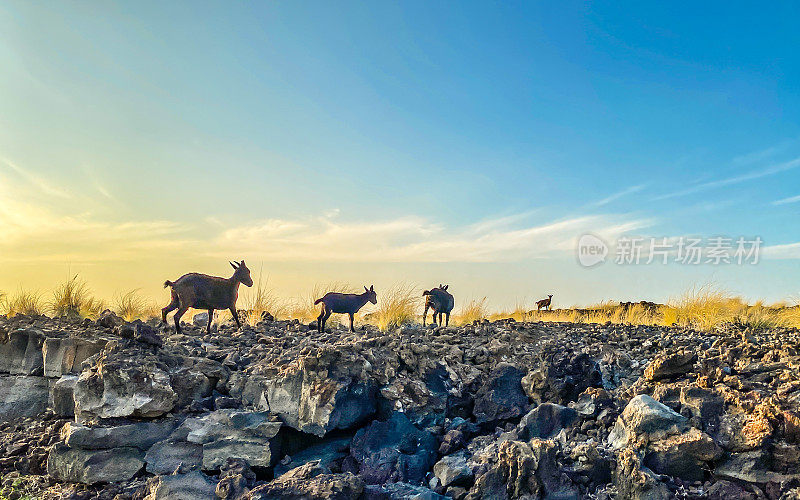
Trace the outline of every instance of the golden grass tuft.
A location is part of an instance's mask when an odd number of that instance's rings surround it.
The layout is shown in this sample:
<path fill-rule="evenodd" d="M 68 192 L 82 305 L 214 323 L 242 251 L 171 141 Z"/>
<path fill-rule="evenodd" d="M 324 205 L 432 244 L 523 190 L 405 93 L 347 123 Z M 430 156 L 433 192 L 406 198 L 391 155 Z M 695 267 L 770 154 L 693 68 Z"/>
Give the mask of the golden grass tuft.
<path fill-rule="evenodd" d="M 487 318 L 493 321 L 511 318 L 518 322 L 524 322 L 531 321 L 534 316 L 533 312 L 525 300 L 518 300 L 515 304 L 513 308 L 501 310 L 501 311 L 489 314 Z"/>
<path fill-rule="evenodd" d="M 260 274 L 254 289 L 244 297 L 243 305 L 247 311 L 246 317 L 240 318 L 240 320 L 254 326 L 260 321 L 264 312 L 270 313 L 276 320 L 287 316 L 290 308 L 286 301 L 280 299 L 274 291 L 267 287 L 267 280 L 262 281 Z"/>
<path fill-rule="evenodd" d="M 22 315 L 35 315 L 42 314 L 44 307 L 41 297 L 41 294 L 37 291 L 30 291 L 20 288 L 13 295 L 5 297 L 3 306 L 5 313 L 9 316 Z"/>
<path fill-rule="evenodd" d="M 453 318 L 453 324 L 460 326 L 465 325 L 488 318 L 489 314 L 486 304 L 487 299 L 484 297 L 480 299 L 473 299 L 459 309 L 458 313 L 455 314 Z"/>
<path fill-rule="evenodd" d="M 416 322 L 418 318 L 423 298 L 417 287 L 411 284 L 402 282 L 394 285 L 378 296 L 377 310 L 369 315 L 369 322 L 375 324 L 381 331 L 391 331 L 405 324 Z"/>
<path fill-rule="evenodd" d="M 96 318 L 102 311 L 105 307 L 104 302 L 92 296 L 92 294 L 86 283 L 76 274 L 55 288 L 52 295 L 52 300 L 47 305 L 49 310 L 54 316 L 87 317 Z"/>
<path fill-rule="evenodd" d="M 136 319 L 146 319 L 150 317 L 158 317 L 159 312 L 154 310 L 158 308 L 146 300 L 140 293 L 140 289 L 134 289 L 124 293 L 120 293 L 115 297 L 113 305 L 113 311 L 118 315 L 127 321 L 132 321 Z"/>

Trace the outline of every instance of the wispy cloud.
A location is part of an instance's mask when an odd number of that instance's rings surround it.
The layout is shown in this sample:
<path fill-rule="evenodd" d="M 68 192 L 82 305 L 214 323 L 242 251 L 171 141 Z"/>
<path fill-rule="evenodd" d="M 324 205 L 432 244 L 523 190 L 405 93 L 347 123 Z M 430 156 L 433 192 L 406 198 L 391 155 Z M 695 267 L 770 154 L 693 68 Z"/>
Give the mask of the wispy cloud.
<path fill-rule="evenodd" d="M 772 202 L 772 205 L 781 205 L 793 203 L 800 202 L 800 195 L 796 195 L 798 196 L 794 196 L 781 199 Z"/>
<path fill-rule="evenodd" d="M 794 243 L 766 246 L 761 249 L 761 257 L 773 259 L 800 259 L 800 242 L 796 242 Z"/>
<path fill-rule="evenodd" d="M 737 156 L 731 161 L 737 165 L 744 165 L 751 164 L 763 161 L 784 151 L 793 144 L 797 143 L 797 139 L 786 139 L 778 144 L 761 150 Z"/>
<path fill-rule="evenodd" d="M 792 160 L 782 163 L 763 168 L 753 170 L 743 174 L 727 178 L 700 184 L 685 189 L 655 197 L 654 200 L 663 200 L 693 194 L 712 189 L 741 183 L 777 174 L 800 167 L 800 157 Z"/>
<path fill-rule="evenodd" d="M 452 228 L 421 217 L 405 217 L 386 221 L 334 223 L 326 218 L 309 219 L 300 221 L 272 219 L 230 229 L 222 233 L 214 245 L 223 256 L 234 250 L 251 254 L 264 260 L 283 261 L 412 262 L 498 262 L 565 255 L 574 250 L 577 239 L 583 233 L 592 232 L 608 239 L 614 239 L 625 233 L 651 225 L 652 221 L 619 216 L 592 215 L 553 221 L 542 224 L 513 227 L 514 216 L 507 216 L 491 220 L 486 220 L 460 228 Z"/>
<path fill-rule="evenodd" d="M 608 204 L 626 196 L 642 191 L 646 186 L 646 184 L 637 185 L 631 186 L 623 190 L 613 194 L 596 202 L 591 205 L 595 207 L 600 207 Z"/>
<path fill-rule="evenodd" d="M 1 158 L 2 162 L 10 169 L 29 183 L 45 194 L 68 199 L 73 197 L 67 190 L 54 186 L 45 180 L 40 176 L 18 165 L 6 158 Z"/>
<path fill-rule="evenodd" d="M 329 211 L 317 216 L 262 219 L 230 226 L 210 217 L 201 222 L 186 224 L 171 220 L 143 220 L 120 223 L 81 208 L 80 198 L 56 206 L 43 200 L 17 196 L 18 187 L 0 182 L 0 261 L 47 261 L 94 262 L 127 261 L 143 257 L 158 258 L 181 254 L 229 259 L 232 254 L 265 261 L 288 262 L 503 262 L 571 255 L 581 234 L 591 232 L 609 240 L 650 225 L 652 221 L 628 215 L 582 215 L 554 220 L 535 220 L 531 211 L 485 219 L 455 226 L 430 218 L 412 215 L 380 220 L 348 220 L 337 211 Z"/>

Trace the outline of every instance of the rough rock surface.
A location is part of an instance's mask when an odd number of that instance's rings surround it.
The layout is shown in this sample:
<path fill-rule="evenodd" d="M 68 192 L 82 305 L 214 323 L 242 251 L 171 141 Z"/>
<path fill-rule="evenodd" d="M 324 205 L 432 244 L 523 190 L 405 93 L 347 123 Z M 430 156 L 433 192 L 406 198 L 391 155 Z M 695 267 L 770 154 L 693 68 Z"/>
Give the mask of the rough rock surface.
<path fill-rule="evenodd" d="M 224 322 L 207 334 L 204 326 L 186 325 L 181 335 L 155 321 L 127 323 L 109 312 L 96 321 L 19 316 L 0 320 L 0 498 L 34 497 L 46 499 L 259 498 L 457 499 L 504 498 L 698 498 L 797 499 L 800 486 L 800 336 L 796 329 L 743 333 L 734 327 L 707 334 L 687 329 L 607 324 L 480 322 L 462 327 L 426 328 L 410 324 L 388 333 L 368 327 L 352 333 L 340 328 L 321 334 L 296 321 L 275 321 L 269 316 L 254 327 Z"/>

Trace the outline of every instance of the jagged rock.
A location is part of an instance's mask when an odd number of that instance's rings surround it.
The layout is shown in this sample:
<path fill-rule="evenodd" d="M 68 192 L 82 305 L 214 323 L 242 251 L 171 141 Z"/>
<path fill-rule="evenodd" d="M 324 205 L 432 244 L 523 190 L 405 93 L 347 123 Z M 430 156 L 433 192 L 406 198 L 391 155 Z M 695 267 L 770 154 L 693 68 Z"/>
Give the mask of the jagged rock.
<path fill-rule="evenodd" d="M 50 395 L 50 404 L 55 415 L 62 417 L 73 417 L 75 405 L 74 400 L 74 392 L 78 377 L 73 375 L 65 375 L 58 379 L 53 385 Z"/>
<path fill-rule="evenodd" d="M 682 478 L 688 481 L 699 481 L 704 478 L 706 463 L 719 459 L 723 453 L 722 449 L 716 444 L 710 436 L 695 428 L 691 428 L 687 432 L 669 437 L 663 440 L 652 443 L 648 446 L 648 451 L 644 458 L 644 464 L 654 472 Z"/>
<path fill-rule="evenodd" d="M 48 377 L 60 377 L 64 375 L 78 375 L 82 370 L 81 365 L 87 359 L 100 352 L 106 344 L 106 340 L 92 340 L 73 338 L 45 338 L 42 348 L 44 375 Z"/>
<path fill-rule="evenodd" d="M 208 312 L 201 312 L 196 314 L 192 318 L 192 322 L 194 326 L 199 327 L 206 327 L 208 323 L 209 317 Z"/>
<path fill-rule="evenodd" d="M 146 467 L 147 472 L 154 474 L 168 474 L 173 472 L 177 469 L 186 472 L 200 468 L 203 460 L 203 447 L 199 444 L 180 441 L 162 441 L 154 444 L 147 450 L 144 459 L 147 464 Z"/>
<path fill-rule="evenodd" d="M 652 441 L 662 439 L 671 434 L 679 433 L 688 427 L 687 419 L 651 397 L 646 395 L 638 395 L 631 399 L 618 419 L 608 439 L 610 445 L 615 449 L 619 449 L 637 440 Z"/>
<path fill-rule="evenodd" d="M 719 429 L 717 435 L 719 442 L 724 449 L 733 452 L 742 452 L 762 449 L 772 434 L 773 429 L 769 421 L 764 415 L 737 412 L 723 414 L 719 420 Z"/>
<path fill-rule="evenodd" d="M 269 483 L 254 488 L 246 495 L 245 500 L 357 500 L 364 490 L 364 483 L 359 477 L 349 473 L 333 474 L 315 462 L 311 462 L 287 472 Z"/>
<path fill-rule="evenodd" d="M 13 375 L 43 375 L 43 364 L 42 347 L 45 337 L 41 330 L 33 328 L 13 330 L 5 343 L 0 344 L 0 374 L 5 373 Z"/>
<path fill-rule="evenodd" d="M 534 439 L 528 442 L 509 440 L 501 443 L 497 451 L 496 462 L 482 474 L 476 477 L 475 484 L 471 490 L 469 498 L 491 499 L 530 498 L 546 497 L 550 498 L 577 499 L 578 495 L 571 485 L 562 481 L 556 459 L 557 453 L 557 446 L 553 441 Z"/>
<path fill-rule="evenodd" d="M 582 415 L 588 417 L 594 417 L 603 409 L 610 406 L 613 402 L 612 398 L 608 392 L 601 388 L 589 387 L 580 394 L 574 403 L 571 402 L 569 406 Z"/>
<path fill-rule="evenodd" d="M 205 475 L 198 471 L 194 471 L 185 474 L 165 475 L 160 475 L 153 478 L 148 482 L 148 492 L 143 500 L 190 500 L 215 499 L 215 483 Z"/>
<path fill-rule="evenodd" d="M 106 309 L 100 315 L 96 321 L 97 326 L 98 325 L 112 330 L 121 325 L 125 323 L 124 319 L 116 315 L 112 310 Z"/>
<path fill-rule="evenodd" d="M 621 498 L 636 500 L 666 500 L 674 498 L 665 484 L 661 483 L 652 471 L 642 466 L 641 459 L 633 449 L 626 448 L 619 454 L 617 466 L 614 475 L 614 482 Z"/>
<path fill-rule="evenodd" d="M 34 376 L 0 376 L 0 422 L 12 420 L 22 417 L 38 415 L 42 413 L 47 409 L 49 396 L 48 379 Z"/>
<path fill-rule="evenodd" d="M 176 407 L 183 408 L 189 405 L 194 401 L 208 397 L 212 394 L 213 386 L 211 380 L 202 373 L 192 368 L 183 368 L 170 375 L 170 383 L 177 396 Z"/>
<path fill-rule="evenodd" d="M 522 389 L 521 380 L 524 374 L 519 368 L 509 364 L 501 365 L 490 373 L 486 381 L 476 393 L 473 413 L 478 423 L 483 423 L 509 419 L 521 416 L 524 412 L 528 405 L 528 400 Z"/>
<path fill-rule="evenodd" d="M 62 444 L 56 444 L 49 454 L 47 464 L 47 471 L 49 475 L 57 480 L 90 484 L 125 481 L 131 478 L 144 467 L 143 452 L 139 449 L 130 447 L 99 450 L 89 450 L 77 448 L 71 448 Z"/>
<path fill-rule="evenodd" d="M 444 457 L 435 464 L 433 468 L 434 475 L 438 478 L 440 483 L 443 487 L 447 487 L 451 485 L 467 485 L 472 481 L 473 474 L 467 462 L 466 457 L 462 454 L 456 454 Z"/>
<path fill-rule="evenodd" d="M 356 426 L 376 412 L 377 390 L 373 383 L 355 381 L 351 378 L 344 378 L 321 376 L 317 370 L 317 366 L 309 367 L 310 360 L 304 358 L 297 364 L 292 366 L 278 377 L 263 380 L 257 383 L 262 407 L 280 416 L 284 423 L 298 430 L 322 437 L 332 429 L 346 429 Z"/>
<path fill-rule="evenodd" d="M 351 454 L 359 465 L 359 474 L 367 484 L 382 484 L 388 482 L 421 482 L 436 460 L 437 441 L 434 436 L 413 426 L 405 414 L 395 411 L 387 422 L 375 421 L 367 427 L 358 431 L 352 441 L 350 448 Z"/>
<path fill-rule="evenodd" d="M 769 470 L 769 458 L 768 453 L 764 450 L 753 451 L 730 454 L 726 459 L 717 464 L 714 470 L 714 475 L 721 478 L 752 483 L 759 483 L 776 482 L 774 483 L 788 482 L 800 480 L 800 473 L 788 474 L 783 474 Z"/>
<path fill-rule="evenodd" d="M 520 440 L 528 441 L 533 438 L 551 438 L 558 434 L 561 430 L 570 426 L 577 418 L 577 412 L 573 409 L 559 405 L 550 403 L 542 403 L 525 415 L 516 429 Z"/>
<path fill-rule="evenodd" d="M 755 500 L 756 496 L 747 491 L 737 484 L 733 482 L 721 480 L 714 483 L 706 492 L 706 497 L 710 500 Z"/>
<path fill-rule="evenodd" d="M 92 416 L 103 418 L 122 417 L 146 417 L 151 418 L 163 415 L 174 408 L 177 397 L 170 384 L 169 375 L 146 357 L 142 359 L 132 360 L 121 355 L 111 358 L 101 358 L 96 367 L 82 372 L 75 387 L 75 417 L 81 421 Z"/>
<path fill-rule="evenodd" d="M 443 438 L 439 448 L 439 454 L 444 455 L 448 455 L 462 448 L 466 445 L 466 440 L 463 432 L 457 429 L 452 429 L 447 432 Z"/>
<path fill-rule="evenodd" d="M 224 500 L 234 500 L 239 499 L 249 492 L 249 488 L 252 487 L 256 479 L 256 475 L 244 461 L 240 459 L 233 459 L 229 458 L 221 467 L 220 472 L 220 481 L 217 483 L 216 492 L 217 497 Z"/>
<path fill-rule="evenodd" d="M 90 427 L 75 423 L 67 423 L 61 431 L 65 438 L 65 444 L 72 448 L 95 449 L 104 449 L 124 447 L 133 447 L 142 450 L 147 450 L 155 443 L 164 439 L 174 431 L 180 422 L 174 419 L 168 419 L 161 421 L 141 422 L 109 427 L 100 427 L 96 426 Z"/>
<path fill-rule="evenodd" d="M 677 353 L 658 356 L 648 365 L 644 372 L 644 376 L 647 380 L 654 381 L 685 374 L 691 371 L 697 359 L 696 354 L 689 352 Z"/>
<path fill-rule="evenodd" d="M 250 467 L 271 467 L 277 459 L 279 441 L 273 439 L 278 433 L 282 423 L 269 420 L 268 412 L 249 412 L 229 410 L 218 410 L 201 417 L 187 418 L 181 426 L 173 435 L 172 439 L 184 439 L 191 443 L 201 444 L 203 448 L 202 466 L 204 470 L 218 470 L 228 458 L 236 458 L 244 460 Z"/>
<path fill-rule="evenodd" d="M 552 402 L 564 405 L 576 400 L 579 395 L 589 387 L 602 387 L 602 375 L 599 364 L 585 353 L 574 354 L 567 350 L 562 350 L 555 353 L 550 357 L 543 360 L 534 368 L 529 371 L 522 381 L 522 385 L 525 392 L 534 403 Z"/>
<path fill-rule="evenodd" d="M 715 432 L 718 426 L 719 417 L 724 413 L 724 398 L 712 391 L 708 389 L 695 386 L 685 386 L 681 388 L 680 397 L 680 401 L 683 406 L 690 409 L 692 415 L 700 419 L 703 423 L 705 429 L 711 432 Z"/>
<path fill-rule="evenodd" d="M 352 437 L 341 437 L 339 438 L 325 438 L 322 442 L 315 444 L 296 453 L 291 456 L 291 461 L 285 464 L 281 463 L 277 464 L 274 468 L 274 474 L 278 476 L 292 469 L 312 461 L 317 460 L 322 467 L 329 467 L 334 462 L 347 456 Z"/>
<path fill-rule="evenodd" d="M 366 485 L 364 492 L 364 500 L 446 500 L 448 497 L 441 495 L 426 487 L 404 483 L 391 483 L 384 485 Z"/>

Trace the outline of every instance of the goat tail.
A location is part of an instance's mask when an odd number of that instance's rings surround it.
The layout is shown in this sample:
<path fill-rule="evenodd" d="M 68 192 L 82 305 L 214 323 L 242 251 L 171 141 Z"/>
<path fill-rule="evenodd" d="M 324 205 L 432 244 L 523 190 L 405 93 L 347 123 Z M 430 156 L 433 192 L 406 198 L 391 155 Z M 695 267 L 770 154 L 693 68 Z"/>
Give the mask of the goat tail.
<path fill-rule="evenodd" d="M 430 291 L 429 290 L 425 290 L 422 295 L 425 296 L 430 295 Z"/>
<path fill-rule="evenodd" d="M 171 287 L 175 284 L 174 283 L 168 280 L 164 282 L 164 288 Z"/>
<path fill-rule="evenodd" d="M 320 299 L 315 300 L 314 305 L 316 305 L 323 301 L 323 298 L 318 298 Z"/>

